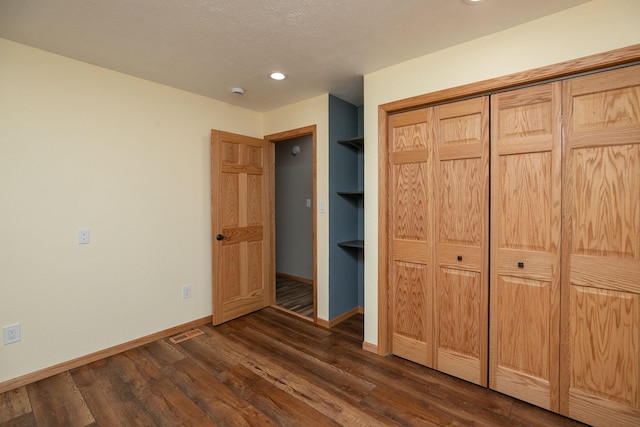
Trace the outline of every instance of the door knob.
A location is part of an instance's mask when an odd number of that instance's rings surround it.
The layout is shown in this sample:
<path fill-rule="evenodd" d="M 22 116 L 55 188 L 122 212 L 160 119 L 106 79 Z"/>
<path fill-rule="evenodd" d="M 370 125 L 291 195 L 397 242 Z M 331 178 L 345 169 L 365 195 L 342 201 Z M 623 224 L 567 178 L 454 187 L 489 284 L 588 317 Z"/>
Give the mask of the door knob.
<path fill-rule="evenodd" d="M 216 240 L 220 241 L 224 239 L 224 236 L 221 234 L 217 234 L 216 239 Z"/>

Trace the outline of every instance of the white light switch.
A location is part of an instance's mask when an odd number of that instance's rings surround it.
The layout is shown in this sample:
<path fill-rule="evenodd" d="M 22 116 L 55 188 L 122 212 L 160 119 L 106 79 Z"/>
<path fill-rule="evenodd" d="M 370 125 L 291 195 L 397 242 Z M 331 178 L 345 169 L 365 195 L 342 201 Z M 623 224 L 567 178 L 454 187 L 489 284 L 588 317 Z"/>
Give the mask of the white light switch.
<path fill-rule="evenodd" d="M 311 199 L 306 199 L 306 206 L 307 208 L 311 208 Z"/>
<path fill-rule="evenodd" d="M 326 209 L 326 202 L 324 200 L 320 200 L 319 203 L 319 212 L 321 213 L 325 213 Z"/>
<path fill-rule="evenodd" d="M 89 244 L 90 240 L 90 234 L 89 229 L 81 229 L 79 230 L 78 231 L 78 244 Z"/>

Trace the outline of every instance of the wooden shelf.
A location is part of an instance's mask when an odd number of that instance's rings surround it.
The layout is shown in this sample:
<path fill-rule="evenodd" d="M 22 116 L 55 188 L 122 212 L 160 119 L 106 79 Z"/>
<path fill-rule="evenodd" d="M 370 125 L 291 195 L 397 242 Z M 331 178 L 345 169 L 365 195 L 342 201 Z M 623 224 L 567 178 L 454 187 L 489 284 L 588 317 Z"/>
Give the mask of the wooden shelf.
<path fill-rule="evenodd" d="M 338 191 L 337 194 L 342 196 L 346 196 L 360 198 L 364 196 L 364 191 L 360 190 L 358 191 Z"/>
<path fill-rule="evenodd" d="M 338 246 L 347 248 L 351 248 L 364 249 L 364 241 L 362 240 L 353 240 L 351 241 L 347 241 L 338 243 Z"/>
<path fill-rule="evenodd" d="M 337 140 L 337 143 L 348 146 L 355 149 L 359 151 L 363 151 L 364 149 L 364 138 L 362 137 L 357 137 L 353 138 L 345 139 L 341 140 Z"/>

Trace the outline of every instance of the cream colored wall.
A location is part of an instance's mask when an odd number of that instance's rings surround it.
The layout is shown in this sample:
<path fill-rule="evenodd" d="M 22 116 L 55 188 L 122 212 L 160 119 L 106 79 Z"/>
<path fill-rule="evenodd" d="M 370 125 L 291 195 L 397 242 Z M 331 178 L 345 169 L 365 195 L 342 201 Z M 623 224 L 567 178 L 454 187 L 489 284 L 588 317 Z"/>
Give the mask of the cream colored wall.
<path fill-rule="evenodd" d="M 83 63 L 0 39 L 0 252 L 0 325 L 21 322 L 22 342 L 0 347 L 0 382 L 106 348 L 211 314 L 209 136 L 211 127 L 262 138 L 262 114 Z M 91 244 L 77 245 L 77 229 L 90 228 Z M 181 300 L 181 285 L 192 285 L 192 299 Z"/>
<path fill-rule="evenodd" d="M 366 75 L 364 79 L 365 91 L 365 135 L 367 147 L 365 154 L 365 186 L 367 190 L 365 205 L 365 340 L 369 344 L 378 344 L 378 303 L 378 263 L 378 158 L 378 106 L 385 103 L 530 69 L 615 49 L 640 43 L 640 0 L 594 0 L 580 6 L 485 37 L 400 64 Z"/>
<path fill-rule="evenodd" d="M 329 181 L 329 138 L 328 93 L 301 102 L 268 112 L 264 114 L 264 134 L 268 135 L 313 125 L 316 125 L 316 200 L 313 202 L 316 210 L 317 225 L 316 230 L 316 257 L 317 279 L 316 287 L 317 295 L 317 314 L 320 319 L 329 320 L 329 243 L 328 239 L 329 215 L 328 195 Z M 317 210 L 320 199 L 326 202 L 326 212 L 320 214 Z"/>

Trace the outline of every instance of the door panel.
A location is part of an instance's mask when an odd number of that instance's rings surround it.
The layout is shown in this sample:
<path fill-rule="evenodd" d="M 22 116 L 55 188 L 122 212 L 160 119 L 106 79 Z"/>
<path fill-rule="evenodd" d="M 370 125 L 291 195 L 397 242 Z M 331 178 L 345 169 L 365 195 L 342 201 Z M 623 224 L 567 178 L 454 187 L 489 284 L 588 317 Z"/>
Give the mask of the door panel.
<path fill-rule="evenodd" d="M 432 248 L 433 244 L 433 224 L 432 220 L 434 207 L 432 189 L 429 183 L 431 175 L 428 129 L 429 117 L 426 109 L 391 116 L 389 121 L 390 161 L 389 205 L 390 235 L 389 303 L 390 348 L 392 353 L 427 366 L 433 366 L 432 334 L 433 274 Z"/>
<path fill-rule="evenodd" d="M 437 269 L 434 312 L 436 369 L 481 385 L 487 385 L 488 289 L 487 271 L 488 263 L 488 205 L 489 125 L 488 97 L 483 97 L 434 107 L 434 186 L 438 197 L 435 217 L 437 242 L 435 252 Z"/>
<path fill-rule="evenodd" d="M 268 201 L 267 186 L 265 180 L 267 176 L 265 156 L 267 152 L 264 140 L 212 130 L 211 141 L 211 182 L 212 232 L 214 236 L 221 235 L 222 240 L 212 239 L 213 293 L 213 323 L 218 324 L 264 307 L 268 304 L 269 271 L 269 224 L 266 216 Z"/>
<path fill-rule="evenodd" d="M 640 68 L 636 66 L 568 80 L 563 85 L 563 108 L 565 132 L 563 207 L 565 214 L 563 225 L 563 323 L 561 373 L 561 412 L 573 418 L 595 425 L 638 425 L 640 414 Z"/>
<path fill-rule="evenodd" d="M 490 373 L 489 386 L 493 389 L 551 410 L 558 411 L 559 357 L 561 194 L 561 182 L 560 83 L 553 83 L 492 95 L 492 172 L 490 348 Z"/>

